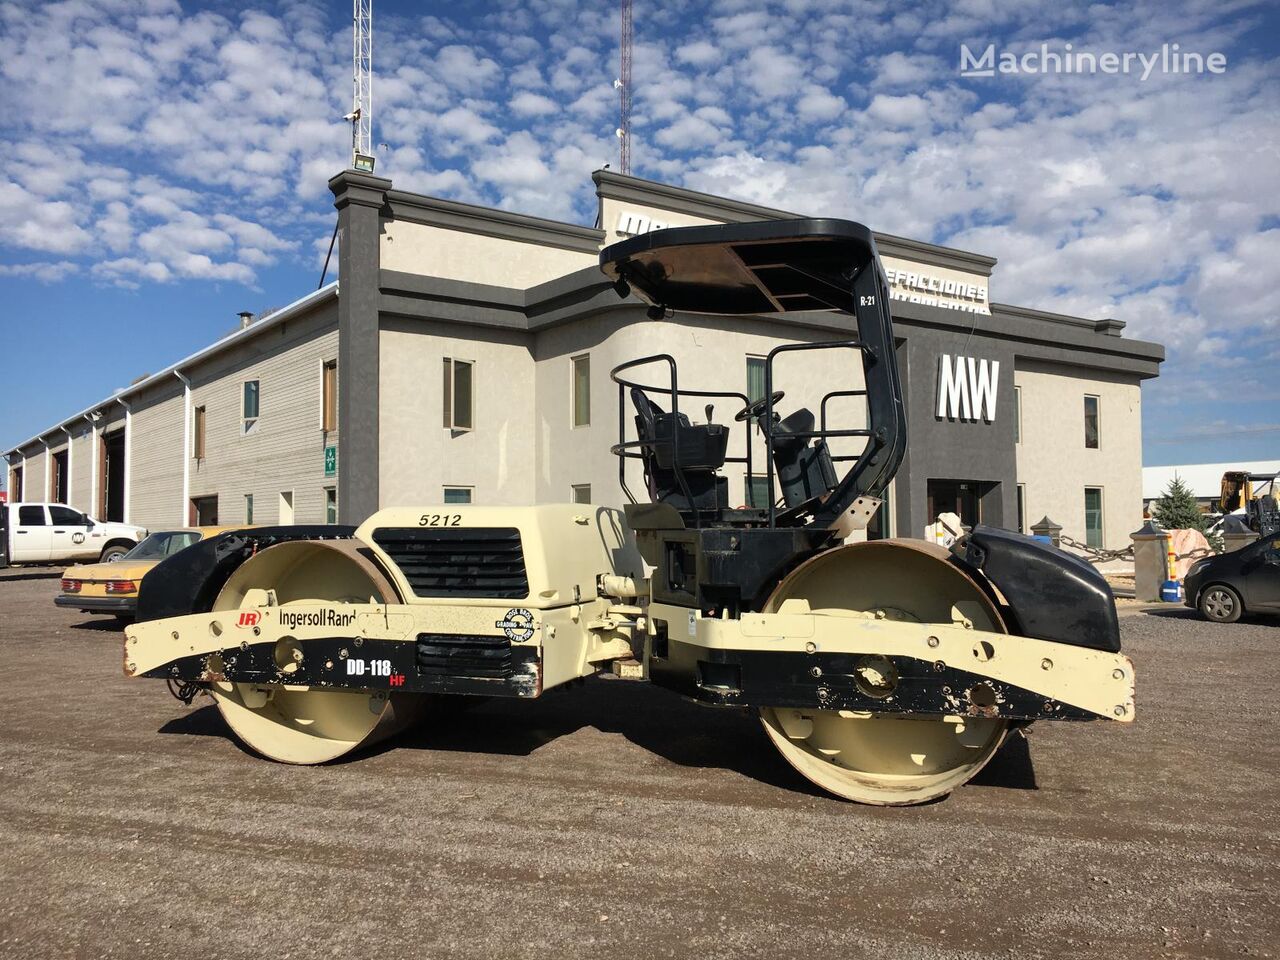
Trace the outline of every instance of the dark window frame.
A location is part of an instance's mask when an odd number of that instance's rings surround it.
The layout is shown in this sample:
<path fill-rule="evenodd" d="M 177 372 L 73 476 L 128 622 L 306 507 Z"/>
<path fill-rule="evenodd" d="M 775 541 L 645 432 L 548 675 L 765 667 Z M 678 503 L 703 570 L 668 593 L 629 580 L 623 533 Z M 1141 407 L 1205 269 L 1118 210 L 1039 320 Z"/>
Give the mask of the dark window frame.
<path fill-rule="evenodd" d="M 452 357 L 443 357 L 443 427 L 455 433 L 465 432 L 475 430 L 475 361 L 467 360 Z M 465 381 L 466 399 L 466 414 L 464 419 L 458 416 L 460 393 L 463 389 L 462 382 Z M 465 369 L 465 377 L 458 376 Z"/>
<path fill-rule="evenodd" d="M 1101 398 L 1097 395 L 1085 394 L 1084 399 L 1084 417 L 1085 449 L 1100 449 Z M 1090 413 L 1090 401 L 1093 401 L 1093 413 Z"/>

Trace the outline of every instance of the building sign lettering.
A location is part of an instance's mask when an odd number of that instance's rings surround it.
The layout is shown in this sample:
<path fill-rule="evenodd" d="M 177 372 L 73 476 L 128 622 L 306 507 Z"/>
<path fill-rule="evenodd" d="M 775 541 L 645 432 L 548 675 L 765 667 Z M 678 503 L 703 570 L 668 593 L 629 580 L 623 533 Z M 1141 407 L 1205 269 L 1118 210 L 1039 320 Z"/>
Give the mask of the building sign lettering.
<path fill-rule="evenodd" d="M 957 278 L 928 273 L 911 261 L 899 261 L 895 261 L 903 266 L 892 266 L 885 262 L 886 278 L 889 284 L 891 300 L 919 303 L 944 309 L 989 315 L 988 288 L 984 283 L 971 283 L 964 277 Z M 636 236 L 673 225 L 646 214 L 632 210 L 620 210 L 614 231 L 620 236 Z"/>
<path fill-rule="evenodd" d="M 632 211 L 622 210 L 619 215 L 615 231 L 620 235 L 629 236 L 644 234 L 654 230 L 663 229 L 670 225 L 647 215 Z"/>
<path fill-rule="evenodd" d="M 987 287 L 962 280 L 948 279 L 920 271 L 886 267 L 886 275 L 890 288 L 891 299 L 974 313 L 990 314 Z"/>
<path fill-rule="evenodd" d="M 940 418 L 967 421 L 983 420 L 990 423 L 995 419 L 999 366 L 999 361 L 957 356 L 941 355 L 939 361 L 936 416 Z"/>

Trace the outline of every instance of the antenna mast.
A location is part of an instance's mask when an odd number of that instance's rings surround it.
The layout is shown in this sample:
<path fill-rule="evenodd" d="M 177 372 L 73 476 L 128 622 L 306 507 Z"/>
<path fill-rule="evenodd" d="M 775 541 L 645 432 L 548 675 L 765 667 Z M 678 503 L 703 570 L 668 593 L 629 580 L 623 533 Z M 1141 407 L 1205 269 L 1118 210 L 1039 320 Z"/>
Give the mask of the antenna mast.
<path fill-rule="evenodd" d="M 372 149 L 372 12 L 373 0 L 353 0 L 353 107 L 349 118 L 352 124 L 352 169 L 372 173 L 374 165 Z"/>
<path fill-rule="evenodd" d="M 616 133 L 620 143 L 620 169 L 622 174 L 631 175 L 631 118 L 632 96 L 632 57 L 633 35 L 632 0 L 621 0 L 620 76 L 614 85 L 619 89 L 620 123 Z"/>

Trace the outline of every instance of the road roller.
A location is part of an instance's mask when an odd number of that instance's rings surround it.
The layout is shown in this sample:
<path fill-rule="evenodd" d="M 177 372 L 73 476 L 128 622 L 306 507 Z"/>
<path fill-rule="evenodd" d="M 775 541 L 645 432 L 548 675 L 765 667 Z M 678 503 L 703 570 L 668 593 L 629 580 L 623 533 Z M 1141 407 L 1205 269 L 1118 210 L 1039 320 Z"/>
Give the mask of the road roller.
<path fill-rule="evenodd" d="M 827 341 L 782 344 L 765 357 L 763 396 L 682 385 L 674 356 L 638 357 L 611 370 L 618 401 L 617 461 L 624 508 L 578 504 L 406 506 L 380 510 L 358 526 L 265 526 L 211 537 L 163 562 L 143 582 L 136 623 L 124 635 L 126 675 L 162 679 L 183 702 L 210 696 L 230 729 L 253 753 L 288 764 L 336 761 L 438 709 L 498 696 L 529 699 L 596 674 L 648 682 L 710 707 L 748 711 L 761 722 L 761 736 L 804 778 L 836 797 L 869 804 L 910 806 L 944 796 L 976 775 L 1010 736 L 1036 721 L 1134 720 L 1134 671 L 1121 649 L 1110 587 L 1090 565 L 1043 542 L 992 526 L 976 525 L 947 549 L 920 540 L 862 538 L 904 456 L 908 436 L 885 277 L 871 232 L 861 224 L 828 218 L 662 229 L 604 248 L 600 266 L 620 297 L 639 297 L 657 322 L 675 311 L 748 317 L 822 311 L 848 318 L 848 335 Z M 838 351 L 851 372 L 817 407 L 787 410 L 785 390 L 775 390 L 774 361 L 797 351 Z M 732 505 L 725 469 L 768 478 L 763 503 Z M 850 425 L 828 416 L 829 400 L 860 397 L 860 422 Z M 715 405 L 737 409 L 728 423 L 713 422 Z M 705 423 L 688 415 L 701 403 Z"/>

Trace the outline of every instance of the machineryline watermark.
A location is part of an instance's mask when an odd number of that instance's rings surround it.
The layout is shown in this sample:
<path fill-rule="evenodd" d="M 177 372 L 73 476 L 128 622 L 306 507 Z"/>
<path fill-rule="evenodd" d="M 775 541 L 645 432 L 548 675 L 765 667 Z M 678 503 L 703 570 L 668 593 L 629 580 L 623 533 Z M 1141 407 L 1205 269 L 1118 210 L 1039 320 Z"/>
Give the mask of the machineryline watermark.
<path fill-rule="evenodd" d="M 1042 42 L 1038 48 L 1022 51 L 998 50 L 993 42 L 976 54 L 967 44 L 960 45 L 960 76 L 968 78 L 1023 75 L 1138 75 L 1143 82 L 1154 73 L 1173 75 L 1222 74 L 1227 70 L 1227 56 L 1220 52 L 1202 53 L 1194 51 L 1183 51 L 1179 43 L 1164 43 L 1157 51 L 1077 51 L 1069 41 L 1059 49 Z"/>

